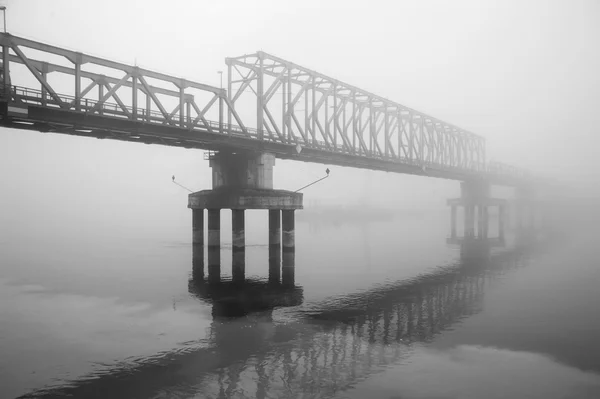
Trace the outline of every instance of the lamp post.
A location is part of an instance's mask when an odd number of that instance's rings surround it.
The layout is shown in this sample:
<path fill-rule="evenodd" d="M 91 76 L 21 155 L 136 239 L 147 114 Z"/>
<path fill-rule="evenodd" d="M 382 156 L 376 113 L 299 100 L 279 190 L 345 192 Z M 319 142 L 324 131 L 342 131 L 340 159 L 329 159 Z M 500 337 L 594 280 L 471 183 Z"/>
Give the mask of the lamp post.
<path fill-rule="evenodd" d="M 4 33 L 6 33 L 6 6 L 0 6 L 0 10 L 1 10 L 3 14 L 3 18 L 4 24 L 3 23 Z"/>
<path fill-rule="evenodd" d="M 223 71 L 218 71 L 218 74 L 220 74 L 220 87 L 222 90 L 223 86 Z"/>

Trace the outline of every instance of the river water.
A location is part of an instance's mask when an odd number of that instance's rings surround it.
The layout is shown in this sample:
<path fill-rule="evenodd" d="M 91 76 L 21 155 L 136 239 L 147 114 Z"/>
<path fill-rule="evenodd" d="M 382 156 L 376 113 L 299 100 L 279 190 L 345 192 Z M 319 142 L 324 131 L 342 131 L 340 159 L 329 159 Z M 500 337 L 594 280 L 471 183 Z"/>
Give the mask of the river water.
<path fill-rule="evenodd" d="M 191 226 L 188 240 L 172 241 L 167 231 L 163 237 L 134 240 L 103 236 L 93 240 L 76 235 L 8 238 L 0 244 L 0 398 L 29 397 L 142 398 L 442 398 L 600 398 L 600 275 L 597 231 L 592 224 L 563 226 L 560 230 L 529 232 L 509 230 L 504 244 L 493 239 L 460 243 L 449 241 L 449 212 L 412 215 L 406 212 L 374 222 L 364 218 L 337 220 L 308 216 L 297 214 L 294 286 L 269 282 L 266 212 L 247 212 L 246 283 L 234 285 L 230 282 L 232 257 L 227 220 L 222 222 L 221 284 L 209 285 L 191 278 Z M 496 229 L 493 216 L 490 231 Z"/>

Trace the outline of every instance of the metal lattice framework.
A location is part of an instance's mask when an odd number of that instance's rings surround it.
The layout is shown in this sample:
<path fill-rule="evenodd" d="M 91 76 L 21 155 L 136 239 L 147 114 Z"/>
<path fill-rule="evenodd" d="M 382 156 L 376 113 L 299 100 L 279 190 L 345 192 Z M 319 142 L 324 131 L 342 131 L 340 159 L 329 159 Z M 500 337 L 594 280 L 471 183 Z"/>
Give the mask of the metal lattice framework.
<path fill-rule="evenodd" d="M 500 184 L 520 185 L 531 177 L 524 171 L 502 164 L 486 164 L 485 140 L 481 137 L 389 100 L 263 52 L 225 60 L 229 69 L 228 90 L 4 33 L 0 33 L 0 123 L 7 127 L 94 137 L 217 151 L 272 152 L 277 158 L 461 180 L 484 179 Z M 254 123 L 257 128 L 245 127 Z"/>
<path fill-rule="evenodd" d="M 256 124 L 259 138 L 283 143 L 298 144 L 304 147 L 425 166 L 475 171 L 485 170 L 485 140 L 479 136 L 392 101 L 264 52 L 258 52 L 254 54 L 225 59 L 229 70 L 228 94 L 233 107 L 248 92 L 256 104 Z M 234 113 L 230 112 L 228 119 L 231 124 Z"/>
<path fill-rule="evenodd" d="M 2 73 L 3 93 L 17 109 L 19 104 L 52 108 L 64 111 L 83 112 L 87 115 L 99 115 L 133 121 L 215 133 L 224 133 L 223 118 L 224 108 L 228 101 L 225 90 L 212 86 L 85 54 L 0 32 L 0 42 L 2 49 Z M 236 112 L 230 109 L 228 114 L 233 115 L 239 126 L 243 125 Z M 208 120 L 209 116 L 220 122 Z M 14 72 L 20 66 L 22 71 Z M 38 84 L 39 89 L 31 88 Z"/>

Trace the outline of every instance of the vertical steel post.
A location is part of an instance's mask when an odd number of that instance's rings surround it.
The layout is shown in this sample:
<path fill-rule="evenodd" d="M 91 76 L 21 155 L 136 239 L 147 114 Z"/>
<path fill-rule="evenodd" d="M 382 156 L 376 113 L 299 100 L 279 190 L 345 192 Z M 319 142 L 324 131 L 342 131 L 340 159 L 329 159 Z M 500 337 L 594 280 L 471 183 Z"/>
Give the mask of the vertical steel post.
<path fill-rule="evenodd" d="M 42 84 L 41 93 L 41 102 L 42 106 L 46 106 L 47 104 L 47 89 Z M 48 67 L 47 63 L 43 63 L 42 65 L 42 69 L 41 73 L 44 80 L 47 80 Z"/>
<path fill-rule="evenodd" d="M 5 97 L 10 100 L 11 87 L 10 78 L 10 67 L 9 58 L 10 60 L 9 51 L 10 47 L 7 45 L 2 45 L 3 56 L 2 54 L 3 60 L 3 89 Z"/>
<path fill-rule="evenodd" d="M 104 98 L 104 81 L 100 81 L 98 82 L 99 96 L 99 100 L 100 100 Z M 103 107 L 100 107 L 99 110 L 98 109 L 100 115 L 103 115 Z"/>
<path fill-rule="evenodd" d="M 138 82 L 137 73 L 133 73 L 135 74 L 132 74 L 132 117 L 134 121 L 137 121 L 138 117 Z"/>
<path fill-rule="evenodd" d="M 312 78 L 312 122 L 312 134 L 313 144 L 317 146 L 316 131 L 316 122 L 317 118 L 316 97 L 316 79 L 314 75 Z"/>
<path fill-rule="evenodd" d="M 179 89 L 179 127 L 183 129 L 185 121 L 184 114 L 185 94 L 185 89 L 182 81 L 180 88 Z"/>
<path fill-rule="evenodd" d="M 356 92 L 353 92 L 353 96 L 352 117 L 352 127 L 353 131 L 352 140 L 352 147 L 353 152 L 356 152 L 356 137 L 358 122 L 356 116 L 356 110 L 357 106 L 356 101 Z"/>
<path fill-rule="evenodd" d="M 404 129 L 402 119 L 402 113 L 400 109 L 398 108 L 397 118 L 397 122 L 398 146 L 397 158 L 401 158 L 402 157 L 403 145 L 403 137 Z"/>
<path fill-rule="evenodd" d="M 75 111 L 81 111 L 81 58 L 81 54 L 77 54 L 75 61 Z"/>
<path fill-rule="evenodd" d="M 232 88 L 232 66 L 230 62 L 228 60 L 227 64 L 228 68 L 228 86 L 227 93 L 229 106 L 228 107 L 228 114 L 227 119 L 228 129 L 231 129 L 232 121 L 232 112 L 231 107 L 233 107 Z"/>
<path fill-rule="evenodd" d="M 325 102 L 325 109 L 324 113 L 325 119 L 324 117 L 325 123 L 325 140 L 328 144 L 329 143 L 330 137 L 330 133 L 329 112 L 329 95 L 327 94 L 323 94 L 326 95 Z"/>
<path fill-rule="evenodd" d="M 224 133 L 224 128 L 223 124 L 224 116 L 224 93 L 221 93 L 219 97 L 219 133 L 222 134 Z"/>
<path fill-rule="evenodd" d="M 293 111 L 292 96 L 292 87 L 291 72 L 291 68 L 288 68 L 287 85 L 288 86 L 287 91 L 287 111 L 286 115 L 288 128 L 287 127 L 288 137 L 288 142 L 291 143 L 292 141 L 292 115 Z"/>
<path fill-rule="evenodd" d="M 385 117 L 384 124 L 385 122 L 384 129 L 385 138 L 384 143 L 384 148 L 385 156 L 388 157 L 390 152 L 389 144 L 387 143 L 391 141 L 389 126 L 389 115 L 386 108 L 384 111 L 384 119 Z"/>
<path fill-rule="evenodd" d="M 337 84 L 334 84 L 333 89 L 333 98 L 334 106 L 333 117 L 334 127 L 333 125 L 334 133 L 334 148 L 337 148 L 338 126 L 338 120 L 339 114 L 338 114 L 337 93 Z"/>
<path fill-rule="evenodd" d="M 282 88 L 282 134 L 283 140 L 285 143 L 286 139 L 287 130 L 286 113 L 287 90 L 285 79 L 284 81 L 285 69 L 282 73 L 282 78 L 281 76 L 282 82 L 281 86 Z"/>
<path fill-rule="evenodd" d="M 191 109 L 191 104 L 190 100 L 187 100 L 186 103 L 186 110 L 187 126 L 190 130 L 192 128 Z"/>
<path fill-rule="evenodd" d="M 374 114 L 372 100 L 371 96 L 369 99 L 369 151 L 372 156 L 373 153 L 374 141 L 376 137 L 374 118 L 373 119 Z"/>
<path fill-rule="evenodd" d="M 309 89 L 307 86 L 307 88 L 304 92 L 304 98 L 305 102 L 304 107 L 304 129 L 306 136 L 306 143 L 304 144 L 310 145 L 311 140 L 310 139 L 311 135 L 309 133 L 309 128 L 308 107 L 309 109 L 308 100 L 309 94 Z"/>
<path fill-rule="evenodd" d="M 151 110 L 151 97 L 149 93 L 147 91 L 146 96 L 146 112 L 147 122 L 150 122 Z"/>
<path fill-rule="evenodd" d="M 264 131 L 264 123 L 263 119 L 264 113 L 264 75 L 263 71 L 264 65 L 263 58 L 262 54 L 258 53 L 259 63 L 259 67 L 257 77 L 257 129 L 258 139 L 261 140 L 263 139 Z"/>

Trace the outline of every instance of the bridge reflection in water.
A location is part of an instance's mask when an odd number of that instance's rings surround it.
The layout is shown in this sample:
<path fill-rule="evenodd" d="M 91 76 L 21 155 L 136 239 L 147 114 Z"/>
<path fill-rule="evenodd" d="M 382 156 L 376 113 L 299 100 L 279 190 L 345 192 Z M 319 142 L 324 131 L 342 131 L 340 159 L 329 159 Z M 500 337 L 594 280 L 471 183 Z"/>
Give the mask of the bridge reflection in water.
<path fill-rule="evenodd" d="M 517 237 L 511 248 L 496 248 L 505 244 L 496 239 L 471 238 L 449 242 L 461 247 L 460 257 L 455 263 L 440 267 L 431 273 L 377 287 L 370 290 L 328 300 L 323 303 L 303 304 L 303 289 L 293 284 L 282 284 L 273 266 L 269 281 L 238 280 L 212 281 L 192 278 L 189 282 L 189 294 L 213 306 L 213 320 L 207 347 L 191 347 L 138 360 L 132 364 L 75 381 L 67 386 L 36 392 L 24 397 L 52 397 L 56 396 L 130 398 L 194 396 L 208 398 L 248 397 L 252 398 L 317 396 L 328 397 L 347 389 L 368 376 L 410 356 L 414 343 L 431 341 L 440 333 L 480 310 L 486 286 L 493 282 L 495 276 L 525 265 L 529 254 L 540 243 L 529 235 Z"/>

